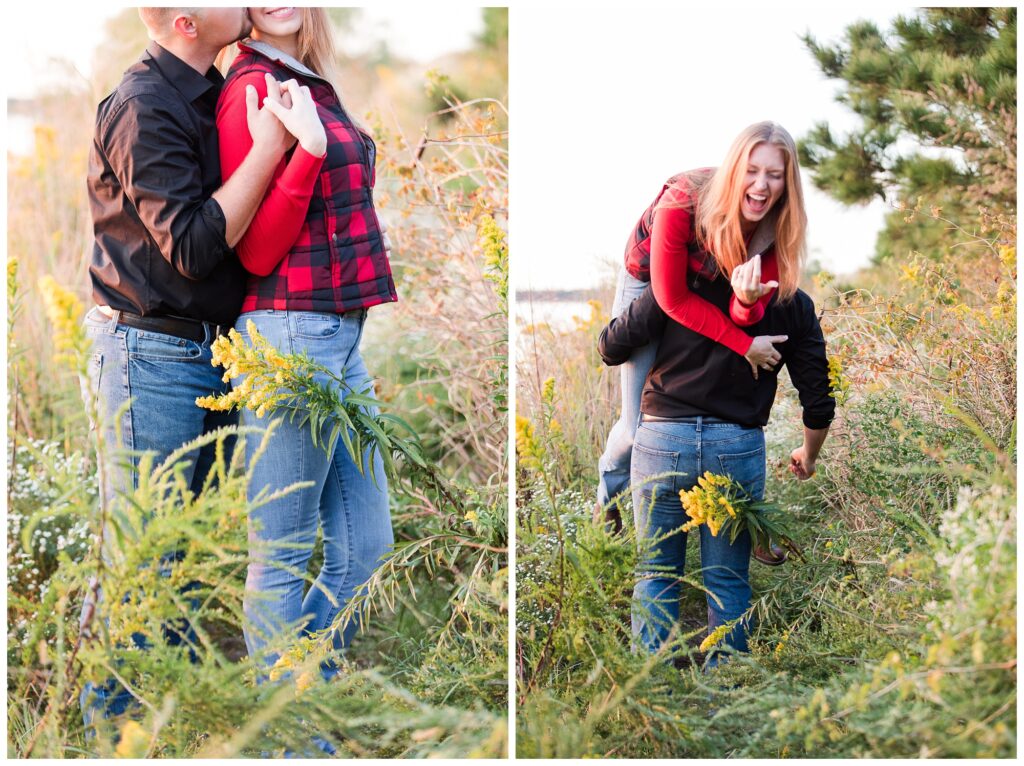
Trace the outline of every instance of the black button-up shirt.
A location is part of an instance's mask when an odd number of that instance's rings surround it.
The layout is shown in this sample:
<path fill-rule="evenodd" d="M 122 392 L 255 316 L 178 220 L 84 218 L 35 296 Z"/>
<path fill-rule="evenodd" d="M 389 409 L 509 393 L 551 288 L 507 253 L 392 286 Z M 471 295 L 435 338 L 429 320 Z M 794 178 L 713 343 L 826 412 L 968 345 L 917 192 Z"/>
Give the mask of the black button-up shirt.
<path fill-rule="evenodd" d="M 799 289 L 791 301 L 780 303 L 774 295 L 760 323 L 743 329 L 750 335 L 788 335 L 788 341 L 776 345 L 783 362 L 773 371 L 760 370 L 756 381 L 746 359 L 728 348 L 670 319 L 655 301 L 650 286 L 619 317 L 613 318 L 599 336 L 599 351 L 606 364 L 617 365 L 625 362 L 636 348 L 655 341 L 658 345 L 657 356 L 643 388 L 641 412 L 659 417 L 674 418 L 707 415 L 749 427 L 766 426 L 775 397 L 779 370 L 784 364 L 800 397 L 803 425 L 814 430 L 827 427 L 834 417 L 835 401 L 831 394 L 825 343 L 811 298 Z M 720 277 L 694 290 L 727 314 L 731 288 L 728 280 Z"/>
<path fill-rule="evenodd" d="M 90 272 L 96 304 L 147 316 L 180 316 L 222 324 L 234 323 L 244 295 L 245 273 L 225 238 L 225 217 L 218 203 L 211 196 L 221 184 L 215 109 L 223 78 L 213 67 L 204 76 L 153 41 L 138 62 L 128 69 L 118 87 L 98 105 L 95 136 L 90 155 L 87 183 L 95 236 Z"/>

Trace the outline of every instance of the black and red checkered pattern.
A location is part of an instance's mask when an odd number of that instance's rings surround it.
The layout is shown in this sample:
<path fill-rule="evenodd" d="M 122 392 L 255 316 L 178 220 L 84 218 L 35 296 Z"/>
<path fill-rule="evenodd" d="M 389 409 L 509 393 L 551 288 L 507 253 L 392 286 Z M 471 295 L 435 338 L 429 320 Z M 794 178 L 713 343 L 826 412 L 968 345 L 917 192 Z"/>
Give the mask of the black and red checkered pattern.
<path fill-rule="evenodd" d="M 668 179 L 655 199 L 642 215 L 630 235 L 625 249 L 625 268 L 630 275 L 639 280 L 646 282 L 650 281 L 651 234 L 655 215 L 659 207 L 668 206 L 682 208 L 689 211 L 688 258 L 690 272 L 711 279 L 717 272 L 717 265 L 713 257 L 698 244 L 695 232 L 696 189 L 691 177 L 713 173 L 713 168 L 704 168 L 697 171 L 689 171 L 677 174 Z"/>
<path fill-rule="evenodd" d="M 309 88 L 327 135 L 327 151 L 300 233 L 287 254 L 270 274 L 264 277 L 250 276 L 246 296 L 241 311 L 270 309 L 340 313 L 398 300 L 379 221 L 374 208 L 372 190 L 375 180 L 374 166 L 376 149 L 372 138 L 358 129 L 349 118 L 331 86 L 323 80 L 307 76 L 241 45 L 241 52 L 233 63 L 226 79 L 225 91 L 237 77 L 257 72 L 270 74 L 282 82 L 293 78 Z"/>

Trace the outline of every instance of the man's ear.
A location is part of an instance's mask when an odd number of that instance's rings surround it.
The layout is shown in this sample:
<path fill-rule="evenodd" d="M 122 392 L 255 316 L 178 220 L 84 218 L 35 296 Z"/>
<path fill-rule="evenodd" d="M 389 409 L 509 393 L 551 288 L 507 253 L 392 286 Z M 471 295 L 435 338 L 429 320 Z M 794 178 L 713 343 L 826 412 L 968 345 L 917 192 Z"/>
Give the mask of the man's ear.
<path fill-rule="evenodd" d="M 187 39 L 194 40 L 197 36 L 197 27 L 195 18 L 191 15 L 183 14 L 176 17 L 172 23 L 172 27 L 175 33 Z"/>

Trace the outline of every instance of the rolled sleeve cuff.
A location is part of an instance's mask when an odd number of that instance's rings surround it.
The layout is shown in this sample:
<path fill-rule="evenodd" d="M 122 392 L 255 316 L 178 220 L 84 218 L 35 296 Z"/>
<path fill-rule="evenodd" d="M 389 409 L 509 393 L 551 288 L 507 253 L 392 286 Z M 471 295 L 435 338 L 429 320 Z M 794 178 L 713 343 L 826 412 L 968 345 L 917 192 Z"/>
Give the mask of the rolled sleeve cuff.
<path fill-rule="evenodd" d="M 218 201 L 212 197 L 205 201 L 200 211 L 203 220 L 205 224 L 205 233 L 209 240 L 210 250 L 231 250 L 226 239 L 226 217 Z"/>
<path fill-rule="evenodd" d="M 804 410 L 802 414 L 803 425 L 808 429 L 817 430 L 825 429 L 830 426 L 834 418 L 835 410 L 834 405 L 831 409 L 819 411 L 810 411 Z"/>

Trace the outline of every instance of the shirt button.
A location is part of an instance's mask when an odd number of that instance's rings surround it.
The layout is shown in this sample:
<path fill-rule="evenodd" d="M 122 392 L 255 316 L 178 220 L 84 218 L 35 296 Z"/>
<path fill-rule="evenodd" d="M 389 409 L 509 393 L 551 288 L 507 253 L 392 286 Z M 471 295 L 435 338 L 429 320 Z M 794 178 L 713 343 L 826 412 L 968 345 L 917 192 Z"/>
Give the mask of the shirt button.
<path fill-rule="evenodd" d="M 331 240 L 333 244 L 337 244 L 337 233 L 333 232 L 331 236 Z"/>

